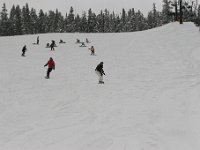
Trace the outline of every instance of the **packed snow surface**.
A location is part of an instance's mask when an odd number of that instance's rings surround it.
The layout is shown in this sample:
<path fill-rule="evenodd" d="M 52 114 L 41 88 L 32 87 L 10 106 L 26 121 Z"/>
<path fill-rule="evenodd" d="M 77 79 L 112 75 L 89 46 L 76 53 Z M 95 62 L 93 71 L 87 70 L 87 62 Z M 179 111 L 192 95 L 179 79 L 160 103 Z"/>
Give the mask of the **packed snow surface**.
<path fill-rule="evenodd" d="M 200 33 L 197 28 L 191 23 L 185 23 L 181 25 L 177 23 L 171 23 L 161 27 L 146 31 L 130 33 L 97 33 L 93 34 L 79 33 L 62 33 L 40 34 L 40 45 L 34 45 L 38 35 L 29 35 L 6 37 L 0 37 L 0 146 L 0 150 L 200 150 Z M 104 63 L 104 70 L 106 74 L 104 77 L 105 84 L 98 84 L 98 78 L 94 71 L 96 67 L 102 60 Z M 56 69 L 51 72 L 50 79 L 45 79 L 47 67 L 44 66 L 51 56 L 56 62 Z M 55 40 L 58 47 L 55 47 L 55 51 L 50 51 L 50 48 L 45 48 L 46 44 L 51 42 L 51 40 Z M 91 42 L 82 47 L 75 43 L 77 38 L 84 42 L 87 37 Z M 21 50 L 24 45 L 27 45 L 26 57 L 21 56 Z M 89 50 L 87 49 L 94 45 L 96 56 L 91 56 Z M 60 38 L 67 42 L 64 44 L 59 44 Z"/>

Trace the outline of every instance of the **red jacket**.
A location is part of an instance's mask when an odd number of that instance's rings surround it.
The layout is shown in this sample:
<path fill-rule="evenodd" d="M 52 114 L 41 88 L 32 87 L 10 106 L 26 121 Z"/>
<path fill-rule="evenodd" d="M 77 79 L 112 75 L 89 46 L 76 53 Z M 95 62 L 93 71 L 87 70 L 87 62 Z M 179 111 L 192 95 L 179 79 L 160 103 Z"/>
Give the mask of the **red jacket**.
<path fill-rule="evenodd" d="M 55 69 L 55 61 L 54 63 L 53 59 L 50 59 L 45 66 L 49 65 L 47 66 L 50 68 Z"/>

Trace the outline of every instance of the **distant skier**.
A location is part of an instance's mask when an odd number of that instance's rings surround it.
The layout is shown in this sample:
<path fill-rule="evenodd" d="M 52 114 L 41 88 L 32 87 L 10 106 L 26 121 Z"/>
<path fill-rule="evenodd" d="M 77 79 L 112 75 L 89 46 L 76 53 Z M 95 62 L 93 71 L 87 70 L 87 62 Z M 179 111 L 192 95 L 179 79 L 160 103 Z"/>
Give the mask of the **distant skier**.
<path fill-rule="evenodd" d="M 37 44 L 39 44 L 39 35 L 37 38 Z"/>
<path fill-rule="evenodd" d="M 103 75 L 105 75 L 103 68 L 103 62 L 100 62 L 100 64 L 98 64 L 95 70 L 95 71 L 99 78 L 99 84 L 104 84 L 103 79 Z"/>
<path fill-rule="evenodd" d="M 52 57 L 51 56 L 49 60 L 44 66 L 45 68 L 48 64 L 47 75 L 45 78 L 48 79 L 50 78 L 50 72 L 53 70 L 55 70 L 55 63 Z"/>
<path fill-rule="evenodd" d="M 67 43 L 65 42 L 64 42 L 61 38 L 59 42 L 60 44 L 63 43 Z"/>
<path fill-rule="evenodd" d="M 95 51 L 94 46 L 90 46 L 92 47 L 88 49 L 91 51 L 91 55 L 95 55 Z"/>
<path fill-rule="evenodd" d="M 50 46 L 48 42 L 46 45 L 46 48 L 49 48 Z"/>
<path fill-rule="evenodd" d="M 50 45 L 51 51 L 54 50 L 55 45 L 55 41 L 53 39 L 52 42 Z"/>
<path fill-rule="evenodd" d="M 83 41 L 80 46 L 81 47 L 86 47 L 85 43 Z"/>
<path fill-rule="evenodd" d="M 76 43 L 80 43 L 80 40 L 78 39 L 77 38 Z"/>
<path fill-rule="evenodd" d="M 86 37 L 86 43 L 89 43 L 89 41 Z"/>
<path fill-rule="evenodd" d="M 22 49 L 22 55 L 20 56 L 25 56 L 25 52 L 27 51 L 26 45 L 24 45 L 24 47 Z"/>

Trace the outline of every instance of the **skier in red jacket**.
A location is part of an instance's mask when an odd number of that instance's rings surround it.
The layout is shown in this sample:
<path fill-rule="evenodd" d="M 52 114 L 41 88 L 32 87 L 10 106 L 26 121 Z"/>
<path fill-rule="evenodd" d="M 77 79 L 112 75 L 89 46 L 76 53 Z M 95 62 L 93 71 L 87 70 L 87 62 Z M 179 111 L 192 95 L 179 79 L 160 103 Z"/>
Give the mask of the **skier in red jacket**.
<path fill-rule="evenodd" d="M 47 74 L 48 75 L 44 78 L 49 79 L 50 73 L 52 70 L 52 69 L 55 70 L 55 63 L 52 57 L 51 56 L 49 60 L 44 66 L 45 68 L 48 64 Z"/>

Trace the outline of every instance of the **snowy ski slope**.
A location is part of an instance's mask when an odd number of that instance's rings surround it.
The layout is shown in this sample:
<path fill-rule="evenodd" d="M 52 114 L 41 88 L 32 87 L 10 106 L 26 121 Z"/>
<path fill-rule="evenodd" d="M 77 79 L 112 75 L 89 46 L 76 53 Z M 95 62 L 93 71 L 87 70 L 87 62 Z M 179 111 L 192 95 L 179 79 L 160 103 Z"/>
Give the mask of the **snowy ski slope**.
<path fill-rule="evenodd" d="M 146 31 L 130 33 L 93 34 L 79 33 L 70 34 L 64 33 L 40 34 L 40 45 L 33 45 L 38 35 L 28 35 L 8 37 L 0 37 L 0 128 L 0 150 L 200 150 L 200 34 L 197 27 L 190 23 L 184 23 L 182 26 L 177 23 L 172 23 L 161 27 Z M 104 77 L 105 85 L 99 85 L 97 76 L 94 71 L 97 64 L 102 61 L 104 62 L 104 70 L 106 74 Z M 48 60 L 52 56 L 56 64 L 56 70 L 52 71 L 50 80 L 44 79 L 47 69 L 43 66 Z M 84 48 L 79 47 L 79 44 L 74 44 L 77 38 L 84 42 L 87 37 L 91 42 Z M 45 47 L 50 40 L 55 40 L 58 47 L 53 51 Z M 25 57 L 21 57 L 21 49 L 26 43 L 28 50 Z M 96 50 L 96 56 L 91 56 L 88 48 L 93 45 Z M 60 39 L 66 40 L 66 44 L 58 44 Z"/>

